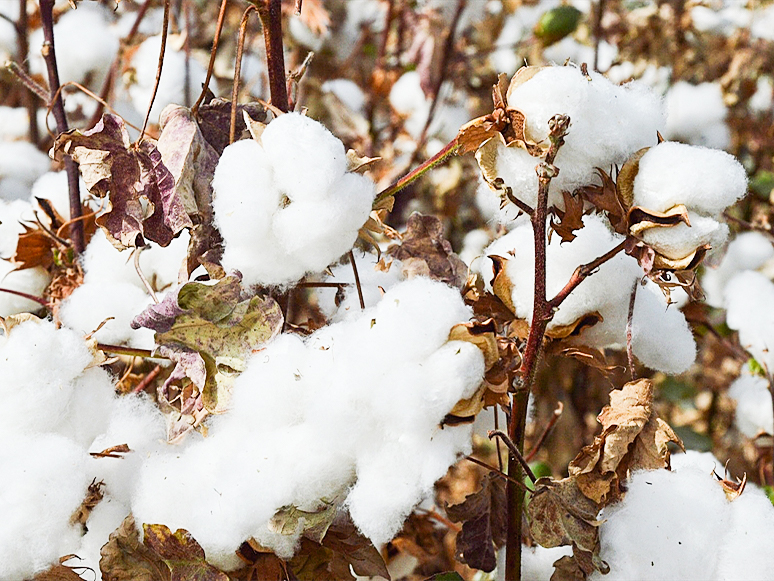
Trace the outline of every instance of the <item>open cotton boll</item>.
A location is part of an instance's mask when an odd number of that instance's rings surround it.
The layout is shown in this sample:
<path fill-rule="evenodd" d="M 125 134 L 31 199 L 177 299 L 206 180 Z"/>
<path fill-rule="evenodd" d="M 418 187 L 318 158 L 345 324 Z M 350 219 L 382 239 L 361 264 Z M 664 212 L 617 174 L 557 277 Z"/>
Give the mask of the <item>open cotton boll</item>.
<path fill-rule="evenodd" d="M 737 273 L 746 270 L 756 270 L 762 267 L 774 257 L 774 245 L 763 233 L 753 231 L 738 234 L 729 244 L 722 260 L 716 268 L 707 267 L 701 280 L 701 284 L 705 294 L 705 302 L 714 307 L 719 308 L 723 306 L 725 286 Z"/>
<path fill-rule="evenodd" d="M 127 345 L 138 348 L 152 349 L 154 345 L 154 331 L 146 328 L 133 329 L 130 324 L 132 320 L 153 302 L 150 296 L 143 290 L 132 284 L 124 282 L 87 282 L 76 288 L 70 296 L 61 303 L 59 311 L 60 320 L 68 327 L 79 331 L 85 335 L 93 333 L 93 338 L 99 342 L 116 345 Z M 102 327 L 95 333 L 93 332 L 103 323 Z"/>
<path fill-rule="evenodd" d="M 668 305 L 660 289 L 656 284 L 652 282 L 645 287 L 638 287 L 632 319 L 632 352 L 646 367 L 675 375 L 684 371 L 695 361 L 697 349 L 691 329 L 681 311 L 674 305 Z"/>
<path fill-rule="evenodd" d="M 261 136 L 261 143 L 251 140 L 240 141 L 227 147 L 218 163 L 213 180 L 215 218 L 225 242 L 223 267 L 241 271 L 247 284 L 279 285 L 294 282 L 308 272 L 321 271 L 351 248 L 370 212 L 374 191 L 374 183 L 362 176 L 346 172 L 347 166 L 343 144 L 320 124 L 300 114 L 291 113 L 280 116 L 270 123 Z"/>
<path fill-rule="evenodd" d="M 327 276 L 323 282 L 333 282 L 351 285 L 343 288 L 341 292 L 343 298 L 340 303 L 336 304 L 336 298 L 339 294 L 339 290 L 332 288 L 320 288 L 316 289 L 319 307 L 328 318 L 335 322 L 361 311 L 358 291 L 355 283 L 353 267 L 348 259 L 344 259 L 341 263 L 331 268 L 332 276 Z M 393 259 L 389 264 L 389 270 L 385 271 L 379 267 L 379 260 L 376 254 L 357 250 L 353 250 L 365 307 L 372 307 L 380 301 L 384 293 L 402 280 L 401 262 Z"/>
<path fill-rule="evenodd" d="M 679 259 L 688 255 L 697 248 L 706 245 L 714 249 L 721 247 L 726 241 L 729 229 L 727 225 L 719 222 L 713 218 L 701 215 L 694 212 L 688 212 L 690 226 L 682 222 L 674 226 L 656 227 L 648 229 L 642 232 L 641 239 L 656 250 L 660 254 L 671 259 Z"/>
<path fill-rule="evenodd" d="M 153 122 L 157 122 L 164 107 L 172 103 L 184 105 L 186 80 L 189 87 L 189 94 L 195 98 L 206 77 L 206 71 L 198 61 L 192 58 L 188 60 L 188 71 L 186 71 L 186 57 L 184 52 L 175 49 L 167 43 L 164 58 L 164 64 L 156 95 L 149 118 Z M 131 66 L 135 70 L 134 81 L 127 89 L 135 110 L 144 116 L 150 103 L 154 88 L 161 44 L 161 35 L 148 37 L 139 47 L 132 57 Z"/>
<path fill-rule="evenodd" d="M 526 132 L 529 138 L 537 142 L 547 139 L 549 119 L 558 114 L 569 115 L 571 122 L 570 130 L 555 160 L 560 173 L 551 181 L 552 203 L 562 204 L 559 192 L 598 182 L 596 168 L 608 168 L 614 164 L 622 165 L 631 154 L 655 141 L 657 131 L 662 128 L 664 119 L 659 98 L 646 87 L 633 83 L 618 87 L 601 75 L 591 72 L 591 82 L 576 67 L 545 67 L 508 94 L 508 106 L 523 112 L 526 117 Z M 503 146 L 498 149 L 497 173 L 513 191 L 515 195 L 531 206 L 535 205 L 538 183 L 535 167 L 540 161 L 518 147 L 507 148 Z"/>
<path fill-rule="evenodd" d="M 72 392 L 60 423 L 49 427 L 51 431 L 66 436 L 83 447 L 87 447 L 97 435 L 104 431 L 107 425 L 107 421 L 115 402 L 115 384 L 109 372 L 101 368 L 90 368 L 83 371 L 81 375 L 73 380 Z"/>
<path fill-rule="evenodd" d="M 66 564 L 70 566 L 89 568 L 95 572 L 97 581 L 102 578 L 99 565 L 101 557 L 100 550 L 106 543 L 109 537 L 121 524 L 130 512 L 129 507 L 106 494 L 92 511 L 86 524 L 87 532 L 81 539 L 80 546 L 72 552 L 79 558 Z"/>
<path fill-rule="evenodd" d="M 492 235 L 486 229 L 478 228 L 467 233 L 464 238 L 462 248 L 459 253 L 460 259 L 464 261 L 469 267 L 473 267 L 477 261 L 483 258 L 484 254 L 484 250 L 490 243 L 492 239 Z"/>
<path fill-rule="evenodd" d="M 0 197 L 6 200 L 21 199 L 27 199 L 30 193 L 30 189 L 35 180 L 48 171 L 52 162 L 46 154 L 37 149 L 33 144 L 25 141 L 13 141 L 11 142 L 0 142 Z"/>
<path fill-rule="evenodd" d="M 774 302 L 774 284 L 762 274 L 754 271 L 745 271 L 734 276 L 726 286 L 725 294 L 726 322 L 731 329 L 738 330 L 740 343 L 755 359 L 769 370 L 774 370 L 774 352 L 771 348 L 774 343 L 774 311 L 771 307 Z"/>
<path fill-rule="evenodd" d="M 717 217 L 725 208 L 744 196 L 747 190 L 747 177 L 744 168 L 733 156 L 723 151 L 673 142 L 663 142 L 648 150 L 639 161 L 639 170 L 633 183 L 634 204 L 655 211 L 664 212 L 681 203 L 689 209 L 699 213 Z"/>
<path fill-rule="evenodd" d="M 26 108 L 18 107 L 0 106 L 0 141 L 20 140 L 26 138 L 29 130 L 29 116 Z M 0 31 L 0 53 L 2 50 L 2 34 Z M 8 24 L 4 21 L 1 22 Z"/>
<path fill-rule="evenodd" d="M 17 265 L 9 261 L 0 259 L 0 287 L 21 292 L 38 297 L 42 296 L 51 279 L 50 274 L 41 266 L 22 270 L 15 270 Z M 27 312 L 37 312 L 42 308 L 39 303 L 11 293 L 0 292 L 0 316 L 5 317 L 15 314 Z"/>
<path fill-rule="evenodd" d="M 457 291 L 439 282 L 417 278 L 394 286 L 376 306 L 320 330 L 306 339 L 284 334 L 249 359 L 246 369 L 235 381 L 231 410 L 212 421 L 209 437 L 184 448 L 153 453 L 143 465 L 131 507 L 139 522 L 161 522 L 172 528 L 187 528 L 202 545 L 209 559 L 228 564 L 241 541 L 251 536 L 286 559 L 292 556 L 300 533 L 281 535 L 268 529 L 268 520 L 283 506 L 291 505 L 314 511 L 323 499 L 347 506 L 356 525 L 375 542 L 386 541 L 399 530 L 405 517 L 460 455 L 470 449 L 470 427 L 439 427 L 439 423 L 457 401 L 474 393 L 484 374 L 483 354 L 472 344 L 447 341 L 451 325 L 468 319 L 471 313 Z"/>
<path fill-rule="evenodd" d="M 74 553 L 80 542 L 80 529 L 70 525 L 70 517 L 81 504 L 91 479 L 86 470 L 88 456 L 82 448 L 66 438 L 54 434 L 24 435 L 18 434 L 5 434 L 0 451 L 0 472 L 3 476 L 3 484 L 0 490 L 0 512 L 3 516 L 3 524 L 0 528 L 0 578 L 6 581 L 20 581 L 27 579 L 57 563 L 60 556 Z"/>
<path fill-rule="evenodd" d="M 687 466 L 678 472 L 663 470 L 635 472 L 631 477 L 626 495 L 622 501 L 605 509 L 602 514 L 603 523 L 600 528 L 601 548 L 600 557 L 610 565 L 610 577 L 622 581 L 656 581 L 666 579 L 685 581 L 700 579 L 714 579 L 719 560 L 719 554 L 730 524 L 733 504 L 728 503 L 722 488 L 711 473 Z M 596 572 L 591 578 L 596 581 L 606 578 Z"/>
<path fill-rule="evenodd" d="M 670 456 L 670 463 L 672 470 L 678 472 L 683 469 L 689 467 L 695 468 L 705 473 L 710 474 L 714 471 L 717 475 L 723 475 L 725 471 L 724 464 L 719 461 L 711 452 L 699 452 L 695 450 L 687 450 L 683 453 L 677 453 Z"/>
<path fill-rule="evenodd" d="M 727 110 L 724 102 L 722 89 L 719 83 L 704 83 L 693 85 L 680 80 L 670 88 L 666 95 L 667 117 L 665 129 L 665 137 L 670 140 L 683 141 L 694 145 L 725 149 L 730 145 L 730 131 L 726 123 Z"/>
<path fill-rule="evenodd" d="M 564 63 L 568 61 L 575 63 L 587 63 L 594 62 L 595 47 L 580 43 L 571 36 L 567 36 L 560 41 L 547 46 L 543 51 L 543 57 L 548 61 L 560 66 Z M 597 51 L 597 65 L 596 70 L 600 72 L 606 72 L 618 57 L 618 51 L 617 47 L 601 39 Z"/>
<path fill-rule="evenodd" d="M 366 98 L 363 92 L 357 84 L 348 79 L 340 78 L 342 79 L 334 79 L 326 81 L 321 85 L 321 91 L 334 94 L 350 111 L 363 114 L 366 102 Z"/>
<path fill-rule="evenodd" d="M 728 391 L 728 396 L 736 401 L 736 406 L 734 422 L 739 431 L 750 438 L 755 438 L 762 433 L 774 434 L 774 413 L 768 381 L 763 377 L 744 374 L 732 383 Z"/>

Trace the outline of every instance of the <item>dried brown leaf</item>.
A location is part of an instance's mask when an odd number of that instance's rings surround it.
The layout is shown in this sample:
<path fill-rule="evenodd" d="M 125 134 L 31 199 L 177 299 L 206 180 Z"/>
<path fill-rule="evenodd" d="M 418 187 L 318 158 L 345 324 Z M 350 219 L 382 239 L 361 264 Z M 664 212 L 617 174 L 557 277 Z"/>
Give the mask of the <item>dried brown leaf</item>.
<path fill-rule="evenodd" d="M 179 529 L 173 533 L 166 526 L 158 524 L 144 524 L 143 528 L 144 536 L 144 545 L 160 558 L 168 566 L 170 573 L 170 581 L 229 581 L 228 575 L 220 571 L 215 567 L 207 563 L 204 551 L 187 530 Z"/>
<path fill-rule="evenodd" d="M 614 230 L 620 234 L 627 234 L 627 214 L 630 202 L 624 201 L 620 196 L 615 182 L 610 175 L 600 168 L 596 168 L 601 180 L 601 185 L 585 186 L 575 192 L 581 197 L 592 204 L 597 210 L 605 212 Z"/>
<path fill-rule="evenodd" d="M 585 226 L 582 219 L 584 212 L 584 203 L 581 196 L 576 196 L 569 192 L 562 191 L 565 209 L 563 210 L 553 206 L 551 210 L 552 214 L 550 226 L 562 239 L 563 242 L 571 242 L 577 236 L 573 233 Z M 557 216 L 560 220 L 555 223 L 553 216 Z"/>
<path fill-rule="evenodd" d="M 110 536 L 108 542 L 100 549 L 100 570 L 102 574 L 103 581 L 171 581 L 171 575 L 169 569 L 159 556 L 140 541 L 140 534 L 135 524 L 134 517 L 130 514 Z"/>

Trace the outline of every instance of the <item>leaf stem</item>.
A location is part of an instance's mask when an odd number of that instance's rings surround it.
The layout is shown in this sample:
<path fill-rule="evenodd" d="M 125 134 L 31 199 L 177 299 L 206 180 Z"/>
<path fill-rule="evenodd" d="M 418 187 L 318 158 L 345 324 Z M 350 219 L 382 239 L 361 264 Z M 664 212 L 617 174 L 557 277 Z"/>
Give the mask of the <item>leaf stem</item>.
<path fill-rule="evenodd" d="M 162 31 L 158 62 L 154 86 L 151 98 L 145 117 L 141 132 L 137 142 L 138 144 L 143 140 L 150 116 L 157 94 L 163 67 L 165 53 L 169 26 L 170 0 L 164 0 L 164 7 Z"/>
<path fill-rule="evenodd" d="M 197 100 L 191 108 L 192 113 L 196 116 L 197 112 L 207 93 L 214 68 L 214 63 L 224 23 L 225 13 L 228 2 L 228 0 L 221 0 L 220 8 L 213 41 L 213 45 L 210 54 L 210 58 L 206 75 L 202 90 Z"/>
<path fill-rule="evenodd" d="M 135 356 L 144 358 L 167 359 L 169 358 L 159 355 L 154 355 L 151 350 L 136 348 L 125 346 L 118 346 L 109 344 L 97 343 L 97 348 L 102 351 L 119 355 Z"/>
<path fill-rule="evenodd" d="M 537 479 L 523 456 L 513 441 L 505 433 L 500 430 L 491 430 L 488 434 L 489 439 L 499 438 L 508 448 L 515 459 L 518 460 L 526 474 L 534 484 Z"/>
<path fill-rule="evenodd" d="M 357 289 L 361 310 L 365 310 L 365 305 L 364 300 L 363 293 L 359 276 L 354 254 L 351 249 L 349 252 L 349 259 L 353 269 L 355 284 Z"/>
<path fill-rule="evenodd" d="M 25 74 L 29 73 L 28 57 L 29 55 L 29 24 L 27 10 L 27 0 L 19 0 L 20 9 L 18 22 L 16 23 L 17 45 L 17 57 Z M 24 93 L 23 97 L 23 101 L 28 113 L 29 123 L 28 133 L 30 142 L 37 145 L 39 138 L 39 133 L 37 121 L 37 105 L 34 98 L 28 93 Z"/>
<path fill-rule="evenodd" d="M 0 292 L 2 292 L 22 297 L 31 301 L 35 302 L 40 305 L 44 308 L 49 309 L 51 305 L 44 299 L 24 292 L 0 287 Z"/>
<path fill-rule="evenodd" d="M 229 144 L 234 143 L 235 139 L 237 109 L 239 82 L 241 75 L 241 67 L 247 23 L 250 13 L 257 10 L 256 5 L 251 5 L 246 8 L 243 14 L 240 22 L 236 55 L 234 76 L 232 88 L 229 135 Z"/>
<path fill-rule="evenodd" d="M 639 280 L 635 280 L 631 289 L 629 304 L 626 327 L 626 349 L 628 364 L 632 381 L 636 381 L 636 371 L 632 347 L 633 321 L 634 308 L 636 299 L 637 288 L 639 284 Z"/>

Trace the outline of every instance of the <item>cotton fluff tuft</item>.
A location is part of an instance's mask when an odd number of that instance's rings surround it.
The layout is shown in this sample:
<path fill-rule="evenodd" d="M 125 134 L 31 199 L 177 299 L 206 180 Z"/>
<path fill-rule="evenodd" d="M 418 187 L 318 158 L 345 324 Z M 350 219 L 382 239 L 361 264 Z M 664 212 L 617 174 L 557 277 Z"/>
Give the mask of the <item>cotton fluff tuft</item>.
<path fill-rule="evenodd" d="M 3 524 L 0 528 L 0 578 L 9 581 L 23 581 L 55 564 L 60 556 L 74 553 L 80 543 L 80 531 L 70 524 L 70 517 L 80 505 L 91 479 L 85 469 L 88 457 L 84 450 L 67 438 L 54 434 L 25 435 L 5 433 L 0 451 L 0 472 L 3 476 L 3 484 L 0 488 L 0 512 L 3 516 Z M 6 411 L 5 418 L 11 418 L 19 412 Z M 45 359 L 36 359 L 37 366 Z M 8 376 L 3 374 L 5 384 Z"/>
<path fill-rule="evenodd" d="M 508 105 L 524 113 L 527 120 L 526 130 L 528 137 L 537 142 L 547 139 L 549 119 L 558 114 L 569 115 L 571 122 L 570 130 L 555 160 L 560 173 L 552 180 L 550 203 L 562 205 L 561 190 L 572 191 L 579 187 L 598 182 L 596 168 L 608 169 L 615 164 L 622 165 L 632 153 L 655 142 L 657 131 L 663 127 L 664 117 L 659 98 L 646 87 L 633 83 L 618 87 L 601 75 L 591 72 L 591 82 L 575 67 L 546 67 L 508 94 Z M 522 148 L 500 146 L 498 152 L 496 172 L 521 200 L 534 207 L 538 188 L 538 181 L 535 169 L 540 160 L 531 156 Z"/>
<path fill-rule="evenodd" d="M 689 463 L 672 472 L 665 470 L 636 472 L 632 477 L 623 501 L 604 510 L 600 529 L 601 545 L 600 557 L 610 565 L 612 579 L 640 581 L 671 579 L 678 581 L 700 579 L 719 581 L 727 579 L 769 579 L 774 565 L 774 508 L 762 492 L 749 484 L 739 498 L 729 502 L 711 470 L 694 466 Z M 607 578 L 596 572 L 590 579 L 600 581 Z"/>
<path fill-rule="evenodd" d="M 25 141 L 16 141 L 12 142 L 0 142 L 0 198 L 7 200 L 20 199 L 27 199 L 30 193 L 30 189 L 35 180 L 48 171 L 51 164 L 51 161 L 46 154 L 37 149 L 33 144 Z"/>
<path fill-rule="evenodd" d="M 729 388 L 728 396 L 736 401 L 735 424 L 739 431 L 750 438 L 755 438 L 762 433 L 774 434 L 774 413 L 768 381 L 762 377 L 744 374 L 734 381 Z"/>
<path fill-rule="evenodd" d="M 722 89 L 719 83 L 704 83 L 693 85 L 683 81 L 679 81 L 670 87 L 666 97 L 667 117 L 665 135 L 668 140 L 684 141 L 694 145 L 725 149 L 730 145 L 730 131 L 726 123 L 727 110 L 724 102 Z"/>
<path fill-rule="evenodd" d="M 209 437 L 184 449 L 153 454 L 144 464 L 131 508 L 139 522 L 156 522 L 189 530 L 214 562 L 228 562 L 235 549 L 250 535 L 285 558 L 293 554 L 299 535 L 281 535 L 267 529 L 267 521 L 280 507 L 292 504 L 308 511 L 319 508 L 321 499 L 345 504 L 358 528 L 375 543 L 386 542 L 397 533 L 407 515 L 470 444 L 470 427 L 439 427 L 439 423 L 457 401 L 474 393 L 484 375 L 483 354 L 473 344 L 447 341 L 450 327 L 471 317 L 457 291 L 441 283 L 419 278 L 393 286 L 376 306 L 322 329 L 305 340 L 285 333 L 252 358 L 235 383 L 232 410 L 214 420 Z"/>
<path fill-rule="evenodd" d="M 225 242 L 223 267 L 241 271 L 247 284 L 279 285 L 294 282 L 308 272 L 319 272 L 351 248 L 357 237 L 357 232 L 369 216 L 374 193 L 374 183 L 362 176 L 348 172 L 343 144 L 319 123 L 300 114 L 290 113 L 281 116 L 270 123 L 262 134 L 260 144 L 252 140 L 242 140 L 227 147 L 216 169 L 213 182 L 215 197 L 213 204 L 217 224 Z"/>
<path fill-rule="evenodd" d="M 585 316 L 597 313 L 602 316 L 602 321 L 584 329 L 574 341 L 597 348 L 620 347 L 626 345 L 626 325 L 630 293 L 634 284 L 642 277 L 641 270 L 634 258 L 620 253 L 599 267 L 598 271 L 583 281 L 559 307 L 548 327 L 548 331 L 576 323 Z M 633 324 L 635 330 L 632 346 L 635 355 L 648 367 L 672 373 L 683 371 L 694 361 L 696 349 L 691 332 L 682 314 L 674 307 L 667 308 L 667 303 L 653 283 L 648 283 L 650 288 L 638 288 Z M 584 225 L 572 242 L 564 243 L 555 234 L 547 246 L 546 281 L 548 298 L 559 292 L 569 280 L 577 266 L 587 263 L 602 255 L 620 243 L 622 237 L 610 231 L 600 215 L 588 215 L 583 217 Z M 533 301 L 534 275 L 534 245 L 531 225 L 528 219 L 520 218 L 510 233 L 491 244 L 485 251 L 486 256 L 497 255 L 507 259 L 506 274 L 513 284 L 511 296 L 518 317 L 531 321 Z M 492 278 L 492 262 L 487 259 L 482 261 L 481 272 L 488 285 Z M 669 329 L 673 334 L 665 336 L 664 329 Z"/>
<path fill-rule="evenodd" d="M 774 303 L 774 283 L 760 273 L 753 271 L 744 271 L 731 279 L 725 289 L 726 322 L 731 329 L 738 330 L 740 343 L 755 359 L 770 371 L 774 369 L 774 311 L 771 307 Z"/>

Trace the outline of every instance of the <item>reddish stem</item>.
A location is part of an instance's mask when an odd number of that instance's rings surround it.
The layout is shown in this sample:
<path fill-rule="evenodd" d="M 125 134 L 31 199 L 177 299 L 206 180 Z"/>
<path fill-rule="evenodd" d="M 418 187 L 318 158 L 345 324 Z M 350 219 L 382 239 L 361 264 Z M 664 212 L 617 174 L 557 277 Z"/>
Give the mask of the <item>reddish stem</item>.
<path fill-rule="evenodd" d="M 262 0 L 256 4 L 263 26 L 265 41 L 271 100 L 271 104 L 283 112 L 288 112 L 288 105 L 287 84 L 283 50 L 281 12 L 281 0 Z"/>
<path fill-rule="evenodd" d="M 221 34 L 224 22 L 226 8 L 229 0 L 221 0 L 221 4 L 217 22 L 213 44 L 210 54 L 210 59 L 204 84 L 201 92 L 196 102 L 191 109 L 192 112 L 195 116 L 206 95 L 214 68 L 214 64 Z"/>

